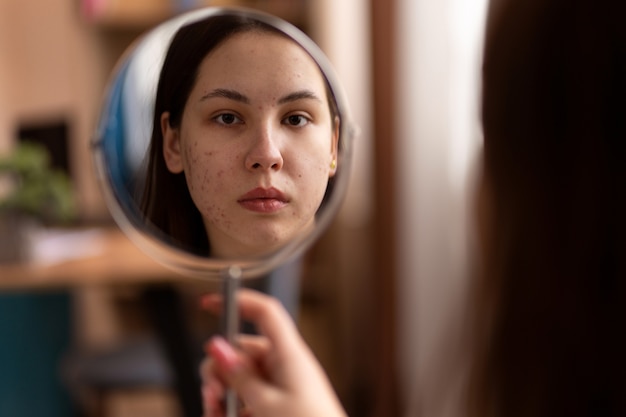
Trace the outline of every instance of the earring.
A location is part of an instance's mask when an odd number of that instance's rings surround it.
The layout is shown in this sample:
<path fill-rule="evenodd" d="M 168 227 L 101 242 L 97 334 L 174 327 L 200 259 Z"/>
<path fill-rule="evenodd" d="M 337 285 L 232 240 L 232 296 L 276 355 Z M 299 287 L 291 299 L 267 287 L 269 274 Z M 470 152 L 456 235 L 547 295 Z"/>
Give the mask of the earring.
<path fill-rule="evenodd" d="M 330 167 L 331 169 L 335 169 L 337 166 L 336 160 L 334 158 L 331 162 Z"/>

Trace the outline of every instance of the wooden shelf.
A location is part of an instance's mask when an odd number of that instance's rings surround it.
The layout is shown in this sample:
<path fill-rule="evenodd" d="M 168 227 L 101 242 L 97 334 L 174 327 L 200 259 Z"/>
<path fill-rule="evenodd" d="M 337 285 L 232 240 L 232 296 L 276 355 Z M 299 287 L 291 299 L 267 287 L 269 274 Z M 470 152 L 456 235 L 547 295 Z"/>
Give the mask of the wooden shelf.
<path fill-rule="evenodd" d="M 175 14 L 173 2 L 166 0 L 135 0 L 131 1 L 113 0 L 83 0 L 81 4 L 82 14 L 85 20 L 94 25 L 99 27 L 115 29 L 143 29 L 151 27 L 167 19 Z"/>
<path fill-rule="evenodd" d="M 81 4 L 83 17 L 93 25 L 107 29 L 133 30 L 150 28 L 180 13 L 194 9 L 209 6 L 228 7 L 226 6 L 245 7 L 262 11 L 274 15 L 302 28 L 306 27 L 306 0 L 198 0 L 194 1 L 152 0 L 135 0 L 131 1 L 115 0 L 84 0 Z"/>
<path fill-rule="evenodd" d="M 191 279 L 169 269 L 158 263 L 142 251 L 117 228 L 97 230 L 97 238 L 90 240 L 89 244 L 95 247 L 93 254 L 78 258 L 50 264 L 42 264 L 30 262 L 0 265 L 0 292 L 15 290 L 42 290 L 56 288 L 73 288 L 92 285 L 118 285 L 158 283 L 191 281 Z"/>

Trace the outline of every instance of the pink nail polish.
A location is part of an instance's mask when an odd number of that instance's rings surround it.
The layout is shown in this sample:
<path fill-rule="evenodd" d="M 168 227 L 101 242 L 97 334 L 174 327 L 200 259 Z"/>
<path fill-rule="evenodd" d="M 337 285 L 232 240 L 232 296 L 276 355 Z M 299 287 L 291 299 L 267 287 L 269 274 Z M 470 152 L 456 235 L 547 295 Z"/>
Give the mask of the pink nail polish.
<path fill-rule="evenodd" d="M 224 340 L 223 338 L 218 336 L 212 339 L 210 345 L 211 354 L 223 371 L 230 372 L 236 372 L 241 365 L 240 359 L 236 352 L 229 343 Z"/>

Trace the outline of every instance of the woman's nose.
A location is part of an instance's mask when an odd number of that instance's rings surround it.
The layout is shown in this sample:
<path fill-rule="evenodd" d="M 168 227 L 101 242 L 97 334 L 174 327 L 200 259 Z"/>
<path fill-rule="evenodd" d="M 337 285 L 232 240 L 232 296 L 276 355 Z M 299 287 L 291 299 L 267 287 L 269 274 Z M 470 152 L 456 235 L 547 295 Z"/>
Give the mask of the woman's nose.
<path fill-rule="evenodd" d="M 246 157 L 246 168 L 250 170 L 278 170 L 282 168 L 283 164 L 283 159 L 282 154 L 270 129 L 262 129 L 262 131 L 258 132 L 255 136 L 253 144 Z"/>

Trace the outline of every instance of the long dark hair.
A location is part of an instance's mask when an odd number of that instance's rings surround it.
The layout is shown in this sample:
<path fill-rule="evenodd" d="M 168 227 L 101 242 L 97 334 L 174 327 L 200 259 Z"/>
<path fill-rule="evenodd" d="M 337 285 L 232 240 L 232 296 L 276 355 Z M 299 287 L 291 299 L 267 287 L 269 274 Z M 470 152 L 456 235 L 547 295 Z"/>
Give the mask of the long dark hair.
<path fill-rule="evenodd" d="M 205 256 L 210 253 L 210 246 L 201 215 L 194 203 L 188 189 L 184 173 L 174 174 L 167 169 L 163 155 L 163 137 L 161 129 L 161 115 L 168 111 L 170 115 L 169 121 L 173 128 L 179 128 L 187 99 L 196 81 L 198 69 L 204 58 L 219 45 L 235 34 L 253 31 L 267 32 L 286 36 L 274 27 L 259 20 L 239 14 L 224 14 L 211 16 L 181 27 L 172 39 L 160 74 L 155 103 L 151 142 L 148 154 L 148 164 L 146 181 L 141 207 L 149 222 L 172 241 L 171 243 L 193 253 Z M 338 116 L 335 101 L 327 83 L 331 115 Z"/>
<path fill-rule="evenodd" d="M 626 32 L 624 3 L 611 0 L 501 0 L 493 1 L 488 22 L 483 73 L 484 170 L 487 206 L 485 263 L 477 287 L 477 358 L 470 383 L 472 416 L 491 417 L 626 416 Z"/>

